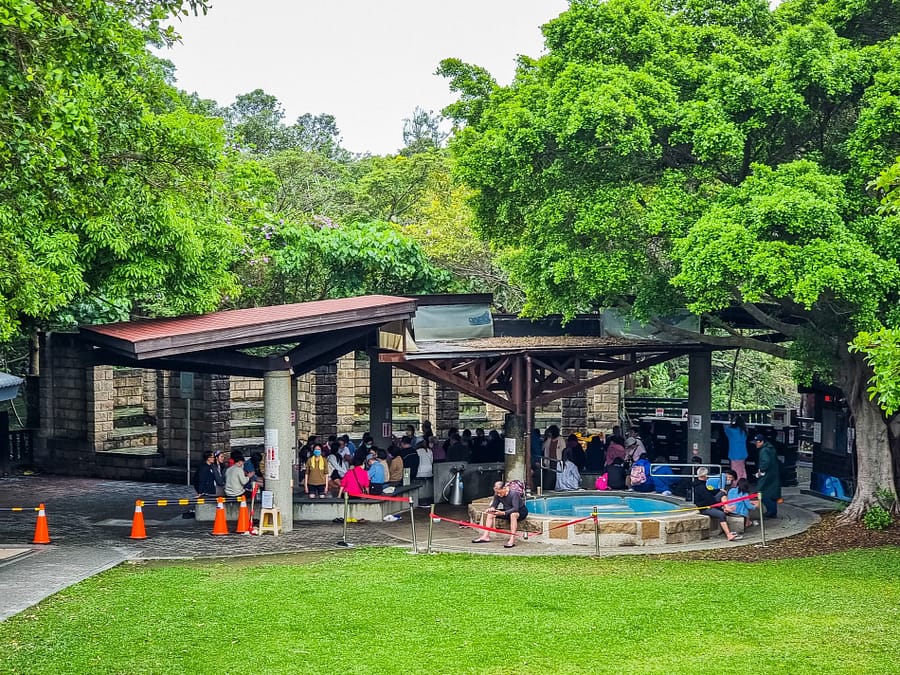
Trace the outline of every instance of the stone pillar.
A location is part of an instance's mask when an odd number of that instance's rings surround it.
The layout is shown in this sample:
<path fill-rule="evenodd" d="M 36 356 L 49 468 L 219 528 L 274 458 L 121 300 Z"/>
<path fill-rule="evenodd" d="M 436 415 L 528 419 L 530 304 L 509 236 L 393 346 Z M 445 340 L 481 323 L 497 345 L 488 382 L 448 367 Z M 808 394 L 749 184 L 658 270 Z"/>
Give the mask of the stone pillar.
<path fill-rule="evenodd" d="M 297 408 L 296 427 L 297 438 L 301 445 L 306 442 L 307 437 L 315 432 L 315 373 L 306 373 L 296 377 L 296 404 Z"/>
<path fill-rule="evenodd" d="M 383 424 L 392 424 L 392 364 L 379 362 L 376 354 L 370 354 L 369 368 L 370 431 L 377 447 L 386 448 L 390 445 L 390 436 L 385 438 Z"/>
<path fill-rule="evenodd" d="M 172 405 L 173 401 L 173 396 L 178 394 L 177 388 L 173 390 L 173 371 L 163 370 L 157 372 L 156 385 L 157 446 L 157 450 L 169 459 L 174 430 Z"/>
<path fill-rule="evenodd" d="M 157 370 L 141 369 L 142 387 L 142 396 L 144 412 L 147 417 L 147 422 L 154 424 L 157 416 Z"/>
<path fill-rule="evenodd" d="M 315 379 L 314 399 L 315 421 L 315 432 L 323 442 L 331 435 L 337 434 L 337 361 L 321 366 L 314 371 Z"/>
<path fill-rule="evenodd" d="M 92 444 L 94 452 L 107 450 L 107 442 L 113 430 L 114 390 L 114 375 L 112 366 L 101 365 L 85 368 L 87 400 L 87 439 Z"/>
<path fill-rule="evenodd" d="M 289 371 L 270 371 L 264 375 L 264 393 L 265 411 L 264 415 L 265 475 L 265 489 L 273 492 L 275 505 L 281 510 L 284 532 L 291 532 L 293 528 L 293 508 L 292 465 L 294 457 L 293 431 L 290 418 L 291 408 L 291 375 Z"/>
<path fill-rule="evenodd" d="M 582 391 L 572 396 L 561 398 L 561 430 L 563 435 L 579 432 L 584 433 L 587 427 L 587 398 L 586 391 Z"/>
<path fill-rule="evenodd" d="M 337 434 L 350 434 L 353 430 L 355 411 L 356 380 L 355 373 L 355 353 L 351 352 L 337 361 L 337 390 L 336 394 L 337 416 Z"/>
<path fill-rule="evenodd" d="M 421 424 L 425 421 L 431 422 L 434 431 L 436 421 L 435 392 L 436 384 L 425 378 L 420 378 L 419 387 L 419 414 L 420 420 L 419 429 L 421 429 Z"/>
<path fill-rule="evenodd" d="M 449 428 L 459 428 L 459 391 L 439 383 L 434 384 L 435 412 L 433 421 L 434 434 L 440 438 L 446 438 Z"/>
<path fill-rule="evenodd" d="M 513 413 L 506 413 L 504 427 L 504 435 L 506 439 L 515 439 L 515 454 L 505 454 L 505 480 L 520 480 L 526 483 L 526 473 L 525 450 L 529 432 L 527 428 L 527 422 L 524 415 L 517 415 Z"/>
<path fill-rule="evenodd" d="M 620 398 L 619 391 L 622 380 L 617 380 L 592 387 L 587 392 L 587 434 L 609 433 L 613 426 L 619 424 L 619 406 Z"/>
<path fill-rule="evenodd" d="M 230 379 L 229 375 L 212 374 L 196 376 L 200 383 L 199 395 L 192 404 L 192 429 L 197 429 L 197 433 L 191 436 L 197 440 L 193 442 L 192 466 L 198 466 L 203 452 L 208 450 L 225 452 L 229 451 L 231 413 L 230 406 Z"/>
<path fill-rule="evenodd" d="M 711 352 L 689 354 L 689 382 L 687 450 L 687 461 L 689 461 L 693 451 L 697 450 L 705 463 L 709 463 L 711 455 Z"/>

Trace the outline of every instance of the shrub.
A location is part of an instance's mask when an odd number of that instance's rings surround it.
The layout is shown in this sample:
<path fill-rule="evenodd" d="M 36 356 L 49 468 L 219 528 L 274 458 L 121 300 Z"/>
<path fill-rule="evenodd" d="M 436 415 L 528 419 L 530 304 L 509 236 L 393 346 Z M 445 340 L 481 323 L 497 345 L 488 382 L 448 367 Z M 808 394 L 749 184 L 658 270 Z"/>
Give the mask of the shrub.
<path fill-rule="evenodd" d="M 892 517 L 889 511 L 880 505 L 872 505 L 866 512 L 863 517 L 863 523 L 866 528 L 874 530 L 884 530 L 892 524 Z"/>

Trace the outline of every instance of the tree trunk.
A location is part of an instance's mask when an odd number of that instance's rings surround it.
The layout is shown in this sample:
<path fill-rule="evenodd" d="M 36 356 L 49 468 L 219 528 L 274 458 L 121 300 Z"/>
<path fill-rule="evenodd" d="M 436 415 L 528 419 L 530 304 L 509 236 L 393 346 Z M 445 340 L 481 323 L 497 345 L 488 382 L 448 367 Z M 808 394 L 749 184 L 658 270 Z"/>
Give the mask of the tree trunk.
<path fill-rule="evenodd" d="M 839 519 L 846 523 L 859 521 L 872 504 L 877 503 L 876 490 L 883 489 L 889 490 L 896 496 L 895 476 L 887 423 L 878 405 L 869 399 L 867 388 L 871 372 L 860 355 L 845 353 L 842 357 L 837 382 L 843 391 L 855 422 L 856 435 L 857 479 L 854 497 Z"/>

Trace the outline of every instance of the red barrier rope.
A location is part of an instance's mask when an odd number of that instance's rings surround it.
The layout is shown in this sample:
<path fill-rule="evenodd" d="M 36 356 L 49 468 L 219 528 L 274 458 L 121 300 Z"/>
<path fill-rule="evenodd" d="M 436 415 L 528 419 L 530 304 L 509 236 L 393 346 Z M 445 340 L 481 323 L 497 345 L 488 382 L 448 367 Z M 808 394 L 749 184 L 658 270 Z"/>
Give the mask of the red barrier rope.
<path fill-rule="evenodd" d="M 394 497 L 386 495 L 376 495 L 366 494 L 350 494 L 350 497 L 377 500 L 400 502 L 409 503 L 412 497 Z"/>
<path fill-rule="evenodd" d="M 551 530 L 565 527 L 585 521 L 596 517 L 592 514 L 586 517 L 573 520 L 550 528 Z"/>
<path fill-rule="evenodd" d="M 699 507 L 702 508 L 717 508 L 725 505 L 732 504 L 757 498 L 759 493 L 754 493 L 756 494 L 748 495 L 730 500 L 725 500 L 718 503 L 714 504 L 709 507 Z"/>
<path fill-rule="evenodd" d="M 455 520 L 450 518 L 440 516 L 435 514 L 431 514 L 431 518 L 435 521 L 439 521 L 443 520 L 452 523 L 466 527 L 470 527 L 476 529 L 508 535 L 511 536 L 515 534 L 508 530 L 504 530 L 496 528 L 492 528 L 475 523 L 464 521 Z M 516 535 L 522 535 L 522 532 L 517 532 Z"/>

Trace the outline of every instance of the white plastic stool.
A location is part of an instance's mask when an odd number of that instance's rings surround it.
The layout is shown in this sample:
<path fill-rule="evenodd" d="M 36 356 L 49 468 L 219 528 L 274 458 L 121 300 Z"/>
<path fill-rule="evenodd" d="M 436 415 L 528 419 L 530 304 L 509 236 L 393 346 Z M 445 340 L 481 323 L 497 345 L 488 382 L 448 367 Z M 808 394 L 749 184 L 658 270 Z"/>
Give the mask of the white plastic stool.
<path fill-rule="evenodd" d="M 271 531 L 274 536 L 278 536 L 279 532 L 283 530 L 281 514 L 278 507 L 261 509 L 260 515 L 259 534 L 261 535 L 267 531 Z"/>

